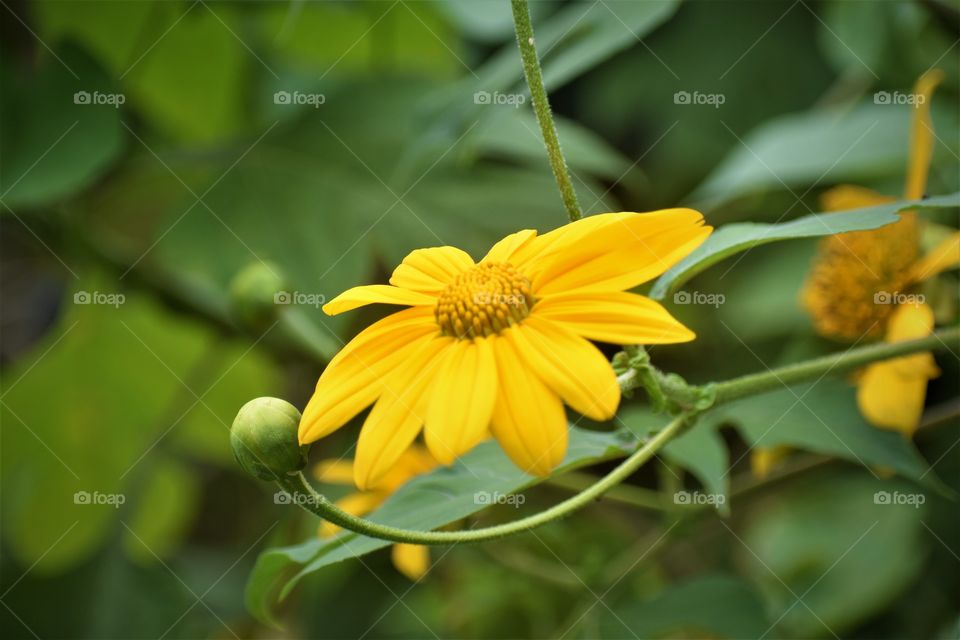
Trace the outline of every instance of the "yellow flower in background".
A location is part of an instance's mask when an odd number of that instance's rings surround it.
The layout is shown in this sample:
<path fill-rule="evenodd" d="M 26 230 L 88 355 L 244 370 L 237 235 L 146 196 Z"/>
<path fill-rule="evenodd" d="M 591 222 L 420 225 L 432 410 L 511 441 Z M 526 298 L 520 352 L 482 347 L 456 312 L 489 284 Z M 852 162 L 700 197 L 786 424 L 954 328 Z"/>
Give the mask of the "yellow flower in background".
<path fill-rule="evenodd" d="M 564 403 L 593 420 L 608 420 L 616 413 L 621 393 L 610 363 L 589 340 L 621 344 L 659 344 L 689 341 L 695 336 L 656 302 L 625 291 L 658 276 L 700 245 L 710 232 L 700 213 L 685 208 L 645 213 L 611 213 L 591 216 L 539 236 L 532 230 L 519 231 L 496 243 L 478 263 L 460 248 L 444 247 L 413 250 L 393 272 L 389 285 L 358 286 L 343 293 L 322 308 L 330 316 L 374 303 L 409 306 L 365 328 L 332 359 L 320 378 L 299 426 L 299 440 L 303 445 L 328 435 L 373 403 L 361 430 L 354 466 L 354 481 L 361 490 L 377 486 L 422 431 L 429 451 L 441 464 L 449 464 L 492 434 L 520 469 L 543 476 L 549 473 L 565 456 L 568 434 Z"/>
<path fill-rule="evenodd" d="M 337 501 L 337 506 L 354 516 L 361 517 L 375 510 L 406 482 L 417 476 L 431 471 L 437 464 L 436 460 L 422 447 L 415 445 L 405 451 L 378 484 L 368 490 L 352 493 Z M 399 571 L 412 580 L 416 581 L 423 577 L 429 568 L 429 550 L 427 546 L 397 543 L 392 546 L 392 562 Z M 354 464 L 350 461 L 338 459 L 323 460 L 315 466 L 314 475 L 318 481 L 326 483 L 353 485 Z M 336 525 L 324 520 L 320 525 L 318 533 L 322 538 L 331 537 L 341 529 Z"/>
<path fill-rule="evenodd" d="M 954 232 L 925 255 L 921 255 L 922 222 L 914 212 L 905 212 L 899 222 L 874 230 L 840 234 L 824 239 L 803 291 L 803 300 L 818 333 L 827 337 L 855 341 L 868 337 L 882 337 L 887 343 L 919 338 L 930 334 L 934 327 L 934 312 L 914 291 L 919 283 L 960 264 L 960 232 Z M 940 373 L 928 351 L 868 365 L 859 377 L 857 398 L 861 413 L 873 426 L 900 431 L 909 438 L 918 426 L 924 405 L 927 381 Z M 918 81 L 914 93 L 917 98 L 911 130 L 911 140 L 905 197 L 912 200 L 923 198 L 933 147 L 933 134 L 930 113 L 930 97 L 944 74 L 937 70 L 924 74 Z M 890 202 L 895 200 L 862 187 L 843 185 L 824 193 L 824 207 L 830 211 L 842 211 Z"/>

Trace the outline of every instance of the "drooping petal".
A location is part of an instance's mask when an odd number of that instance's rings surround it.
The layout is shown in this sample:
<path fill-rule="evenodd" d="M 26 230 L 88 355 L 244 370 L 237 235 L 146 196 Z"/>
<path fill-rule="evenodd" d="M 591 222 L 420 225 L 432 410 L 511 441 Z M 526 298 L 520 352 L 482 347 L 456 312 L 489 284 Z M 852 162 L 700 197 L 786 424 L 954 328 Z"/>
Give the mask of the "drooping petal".
<path fill-rule="evenodd" d="M 443 361 L 439 364 L 435 385 L 431 388 L 424 433 L 426 443 L 432 455 L 443 464 L 450 464 L 458 457 L 471 449 L 486 437 L 497 392 L 497 368 L 489 338 L 480 338 L 473 340 L 459 340 L 445 352 Z"/>
<path fill-rule="evenodd" d="M 353 480 L 353 464 L 351 460 L 347 459 L 328 459 L 320 462 L 315 465 L 313 475 L 319 482 L 333 484 L 352 484 Z"/>
<path fill-rule="evenodd" d="M 664 344 L 691 341 L 696 335 L 671 316 L 662 305 L 644 296 L 623 292 L 597 292 L 588 289 L 576 292 L 551 295 L 539 300 L 534 308 L 534 315 L 559 324 L 579 335 L 592 340 L 617 344 Z"/>
<path fill-rule="evenodd" d="M 397 543 L 392 546 L 391 558 L 395 568 L 412 581 L 419 581 L 426 573 L 429 569 L 430 564 L 429 551 L 428 546 L 401 543 Z"/>
<path fill-rule="evenodd" d="M 930 113 L 930 105 L 933 92 L 944 78 L 944 74 L 939 68 L 924 73 L 918 80 L 914 88 L 915 103 L 913 107 L 914 113 L 911 124 L 909 155 L 905 193 L 907 199 L 915 200 L 924 197 L 931 158 L 933 150 L 934 138 Z"/>
<path fill-rule="evenodd" d="M 911 282 L 919 282 L 929 279 L 944 271 L 960 266 L 960 230 L 952 233 L 945 239 L 938 244 L 912 266 L 911 273 Z"/>
<path fill-rule="evenodd" d="M 604 214 L 609 216 L 605 223 L 585 226 L 585 233 L 569 231 L 542 255 L 534 259 L 529 267 L 535 294 L 540 296 L 583 288 L 612 291 L 618 291 L 632 288 L 661 274 L 691 252 L 705 240 L 713 228 L 703 226 L 702 214 L 689 209 L 671 209 L 643 214 Z M 583 222 L 579 221 L 566 226 L 572 227 Z"/>
<path fill-rule="evenodd" d="M 359 436 L 354 464 L 354 481 L 358 488 L 365 490 L 377 487 L 394 465 L 408 449 L 422 427 L 425 416 L 425 393 L 436 378 L 437 364 L 444 350 L 451 348 L 455 339 L 435 335 L 419 345 L 418 349 L 409 351 L 405 357 L 385 379 L 380 396 L 364 423 Z"/>
<path fill-rule="evenodd" d="M 559 324 L 536 316 L 529 316 L 522 325 L 511 328 L 505 335 L 505 339 L 511 341 L 517 352 L 528 367 L 536 373 L 550 389 L 578 412 L 594 420 L 609 420 L 616 412 L 620 399 L 620 390 L 616 376 L 609 362 L 595 346 Z"/>
<path fill-rule="evenodd" d="M 436 297 L 419 292 L 388 285 L 364 285 L 349 289 L 322 306 L 324 313 L 332 316 L 364 306 L 377 303 L 413 306 L 418 305 L 436 305 Z"/>
<path fill-rule="evenodd" d="M 522 230 L 507 236 L 493 245 L 486 255 L 481 261 L 481 263 L 490 262 L 510 262 L 516 253 L 536 237 L 537 233 L 535 230 Z"/>
<path fill-rule="evenodd" d="M 314 393 L 303 413 L 299 427 L 298 437 L 301 444 L 307 444 L 327 435 L 342 426 L 358 413 L 374 402 L 380 394 L 383 376 L 425 341 L 438 333 L 429 311 L 414 308 L 397 313 L 382 319 L 359 334 L 332 360 L 318 380 Z"/>
<path fill-rule="evenodd" d="M 910 438 L 919 424 L 923 409 L 928 380 L 940 374 L 930 352 L 914 354 L 872 364 L 866 368 L 858 383 L 857 399 L 860 410 L 869 423 L 881 428 L 899 431 Z M 885 341 L 891 343 L 924 337 L 933 331 L 934 319 L 932 310 L 926 304 L 914 305 L 903 304 L 898 306 L 891 316 Z"/>
<path fill-rule="evenodd" d="M 567 422 L 561 399 L 543 383 L 517 351 L 512 340 L 497 337 L 492 340 L 498 371 L 498 392 L 491 423 L 491 431 L 511 460 L 526 472 L 545 477 L 562 461 L 567 449 L 568 435 Z"/>
<path fill-rule="evenodd" d="M 439 293 L 459 274 L 474 265 L 474 261 L 466 252 L 454 247 L 445 246 L 415 250 L 407 255 L 402 262 L 394 271 L 390 279 L 392 285 L 414 291 L 429 293 Z"/>

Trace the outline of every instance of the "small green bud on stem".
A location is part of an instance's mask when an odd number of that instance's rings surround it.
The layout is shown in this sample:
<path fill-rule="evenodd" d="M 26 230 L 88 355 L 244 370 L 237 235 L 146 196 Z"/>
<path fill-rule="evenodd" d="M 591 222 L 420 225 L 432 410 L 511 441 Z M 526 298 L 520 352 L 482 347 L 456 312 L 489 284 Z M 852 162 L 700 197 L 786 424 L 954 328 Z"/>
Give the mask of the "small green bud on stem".
<path fill-rule="evenodd" d="M 238 413 L 231 428 L 230 438 L 235 457 L 242 468 L 252 475 L 262 480 L 277 480 L 301 470 L 306 466 L 308 445 L 299 446 L 297 434 L 301 414 L 293 405 L 281 399 L 269 397 L 260 397 L 247 402 Z"/>
<path fill-rule="evenodd" d="M 231 308 L 234 315 L 245 327 L 261 330 L 269 326 L 278 314 L 277 295 L 283 295 L 285 283 L 279 267 L 271 263 L 263 262 L 253 262 L 236 273 L 231 282 L 229 291 Z"/>

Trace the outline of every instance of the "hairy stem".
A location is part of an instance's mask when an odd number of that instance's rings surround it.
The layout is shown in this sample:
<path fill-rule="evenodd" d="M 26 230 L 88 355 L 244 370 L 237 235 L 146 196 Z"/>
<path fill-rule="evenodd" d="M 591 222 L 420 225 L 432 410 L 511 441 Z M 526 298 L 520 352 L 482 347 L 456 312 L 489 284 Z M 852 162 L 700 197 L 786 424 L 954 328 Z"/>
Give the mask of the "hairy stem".
<path fill-rule="evenodd" d="M 532 104 L 542 135 L 552 170 L 559 188 L 564 205 L 571 221 L 580 220 L 582 213 L 572 183 L 569 171 L 560 144 L 544 84 L 535 44 L 528 4 L 526 0 L 511 0 L 516 34 L 526 80 L 530 91 Z"/>

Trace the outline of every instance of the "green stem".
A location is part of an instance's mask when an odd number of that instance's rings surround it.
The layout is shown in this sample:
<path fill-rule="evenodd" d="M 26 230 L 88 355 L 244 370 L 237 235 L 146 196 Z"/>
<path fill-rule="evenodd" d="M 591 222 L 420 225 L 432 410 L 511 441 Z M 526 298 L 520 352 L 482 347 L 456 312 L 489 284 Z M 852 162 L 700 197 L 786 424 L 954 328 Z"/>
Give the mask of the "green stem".
<path fill-rule="evenodd" d="M 955 350 L 960 344 L 960 327 L 955 326 L 943 329 L 923 338 L 893 343 L 882 343 L 861 347 L 799 363 L 744 376 L 713 385 L 716 395 L 715 403 L 719 404 L 800 382 L 816 379 L 825 375 L 844 373 L 871 363 L 917 352 L 949 349 L 952 343 Z"/>
<path fill-rule="evenodd" d="M 313 489 L 299 472 L 281 480 L 277 483 L 292 496 L 294 502 L 306 510 L 337 525 L 363 535 L 395 542 L 430 545 L 485 541 L 517 534 L 543 525 L 565 516 L 585 506 L 611 488 L 621 483 L 681 431 L 687 420 L 687 416 L 680 416 L 675 418 L 666 426 L 609 473 L 594 484 L 577 494 L 542 512 L 511 522 L 480 529 L 460 531 L 421 531 L 398 528 L 378 523 L 348 514 Z"/>
<path fill-rule="evenodd" d="M 548 99 L 536 50 L 534 37 L 527 0 L 512 0 L 512 8 L 516 34 L 526 80 L 530 91 L 532 104 L 543 138 L 552 170 L 559 188 L 564 205 L 567 210 L 570 221 L 575 221 L 583 217 L 560 144 Z"/>

